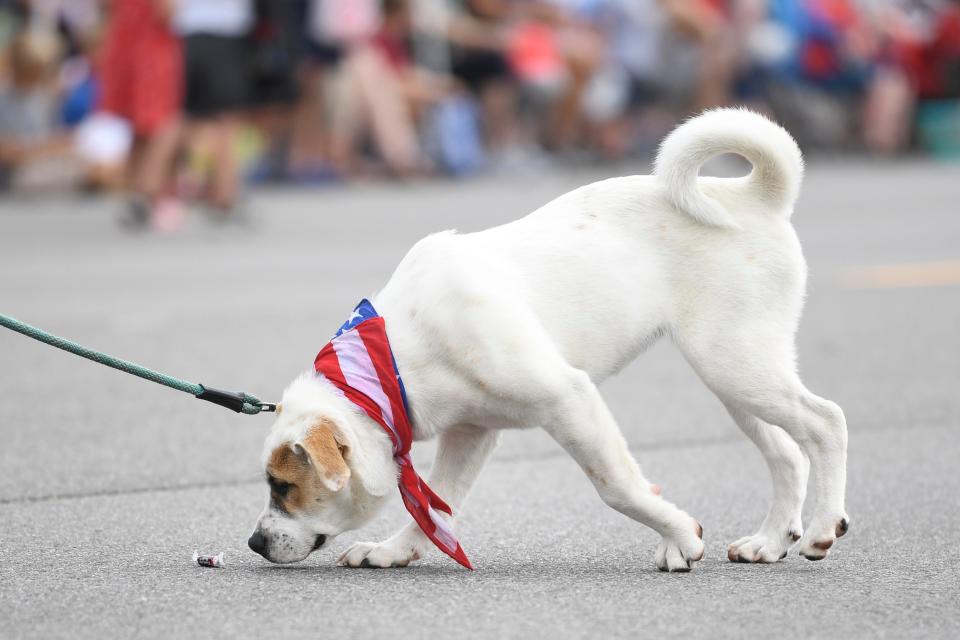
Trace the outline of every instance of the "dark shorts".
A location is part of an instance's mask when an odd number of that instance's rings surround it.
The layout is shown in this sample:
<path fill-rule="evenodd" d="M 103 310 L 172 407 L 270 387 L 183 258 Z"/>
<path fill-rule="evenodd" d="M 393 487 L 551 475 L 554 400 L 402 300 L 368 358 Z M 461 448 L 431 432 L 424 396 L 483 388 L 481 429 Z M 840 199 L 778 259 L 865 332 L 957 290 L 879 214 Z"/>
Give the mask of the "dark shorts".
<path fill-rule="evenodd" d="M 496 51 L 473 48 L 458 48 L 453 50 L 451 69 L 452 74 L 475 92 L 482 90 L 490 82 L 509 80 L 511 76 L 511 69 L 505 57 Z"/>
<path fill-rule="evenodd" d="M 185 96 L 184 109 L 188 115 L 197 118 L 208 118 L 242 109 L 248 102 L 250 83 L 250 64 L 248 58 L 248 40 L 244 37 L 231 37 L 203 34 L 184 37 L 185 67 Z"/>
<path fill-rule="evenodd" d="M 303 33 L 309 4 L 303 0 L 258 0 L 255 4 L 257 18 L 252 30 L 250 41 L 251 82 L 250 105 L 254 107 L 275 106 L 289 106 L 295 103 L 299 97 L 298 72 L 306 53 Z"/>
<path fill-rule="evenodd" d="M 331 67 L 336 66 L 341 60 L 344 54 L 343 49 L 337 44 L 310 39 L 306 40 L 306 52 L 309 59 L 316 64 Z"/>

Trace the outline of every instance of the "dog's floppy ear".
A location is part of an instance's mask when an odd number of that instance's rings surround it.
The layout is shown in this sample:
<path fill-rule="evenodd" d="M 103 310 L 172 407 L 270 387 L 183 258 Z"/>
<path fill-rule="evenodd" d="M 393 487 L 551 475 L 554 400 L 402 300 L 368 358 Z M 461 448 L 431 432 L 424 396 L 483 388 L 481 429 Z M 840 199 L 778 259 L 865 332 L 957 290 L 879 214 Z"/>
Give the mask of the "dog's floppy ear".
<path fill-rule="evenodd" d="M 344 458 L 346 445 L 338 439 L 335 427 L 329 420 L 322 420 L 309 428 L 303 438 L 294 444 L 294 451 L 299 454 L 301 449 L 305 452 L 308 459 L 314 468 L 324 486 L 330 491 L 338 492 L 346 485 L 352 473 Z"/>

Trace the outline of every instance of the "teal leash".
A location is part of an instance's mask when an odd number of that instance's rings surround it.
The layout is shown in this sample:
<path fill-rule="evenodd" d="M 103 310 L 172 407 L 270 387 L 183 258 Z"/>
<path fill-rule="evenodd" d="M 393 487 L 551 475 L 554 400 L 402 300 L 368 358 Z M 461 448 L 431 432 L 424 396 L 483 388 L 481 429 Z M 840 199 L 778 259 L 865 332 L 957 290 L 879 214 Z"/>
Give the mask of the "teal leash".
<path fill-rule="evenodd" d="M 263 402 L 254 396 L 241 392 L 222 391 L 202 384 L 192 383 L 86 347 L 74 342 L 47 332 L 11 317 L 0 313 L 0 325 L 44 343 L 121 371 L 192 395 L 197 398 L 228 408 L 236 412 L 254 415 L 263 412 L 272 412 L 276 410 L 276 404 Z"/>

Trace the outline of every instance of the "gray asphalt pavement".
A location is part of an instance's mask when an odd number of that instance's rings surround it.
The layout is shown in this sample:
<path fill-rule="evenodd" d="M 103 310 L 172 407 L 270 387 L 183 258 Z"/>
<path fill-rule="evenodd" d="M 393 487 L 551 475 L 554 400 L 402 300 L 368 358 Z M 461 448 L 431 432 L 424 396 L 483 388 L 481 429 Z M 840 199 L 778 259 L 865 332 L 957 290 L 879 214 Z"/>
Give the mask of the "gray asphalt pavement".
<path fill-rule="evenodd" d="M 510 433 L 473 493 L 460 528 L 462 541 L 477 570 L 470 574 L 436 552 L 417 565 L 401 570 L 350 570 L 333 566 L 336 557 L 352 540 L 378 540 L 406 520 L 398 499 L 374 524 L 294 566 L 272 566 L 244 546 L 267 494 L 257 466 L 269 417 L 239 416 L 0 330 L 0 638 L 209 637 L 421 638 L 426 637 L 957 637 L 960 630 L 960 574 L 956 541 L 960 520 L 960 167 L 919 162 L 873 163 L 813 160 L 795 219 L 811 270 L 808 303 L 799 338 L 801 372 L 810 389 L 841 404 L 850 424 L 848 509 L 853 525 L 826 562 L 812 563 L 793 554 L 775 566 L 732 565 L 725 559 L 725 544 L 758 528 L 771 493 L 763 461 L 668 343 L 657 346 L 602 388 L 647 476 L 704 525 L 707 556 L 689 575 L 661 575 L 652 565 L 657 536 L 605 507 L 572 461 L 542 432 Z M 452 227 L 470 231 L 511 219 L 600 174 L 567 173 L 470 182 L 257 192 L 250 201 L 255 231 L 219 230 L 197 220 L 180 236 L 127 235 L 115 226 L 116 201 L 0 201 L 0 310 L 92 346 L 198 381 L 273 398 L 312 358 L 356 301 L 380 287 L 411 243 L 428 232 Z M 190 561 L 193 550 L 226 552 L 224 570 L 201 569 Z M 414 457 L 426 472 L 433 445 L 417 444 Z"/>

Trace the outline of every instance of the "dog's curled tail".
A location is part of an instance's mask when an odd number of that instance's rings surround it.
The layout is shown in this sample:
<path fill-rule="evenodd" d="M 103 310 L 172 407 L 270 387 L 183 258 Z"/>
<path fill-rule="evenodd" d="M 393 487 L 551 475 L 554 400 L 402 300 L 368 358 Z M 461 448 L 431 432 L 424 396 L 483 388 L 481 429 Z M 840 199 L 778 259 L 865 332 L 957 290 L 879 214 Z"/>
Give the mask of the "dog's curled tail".
<path fill-rule="evenodd" d="M 791 215 L 803 174 L 803 159 L 795 140 L 783 128 L 757 113 L 745 109 L 723 108 L 705 112 L 689 120 L 671 132 L 660 146 L 655 165 L 655 174 L 662 182 L 673 205 L 704 224 L 720 227 L 735 228 L 740 226 L 723 205 L 703 193 L 697 185 L 700 166 L 709 159 L 720 154 L 731 153 L 743 156 L 753 165 L 752 172 L 746 179 L 749 191 L 768 206 L 787 218 Z"/>

